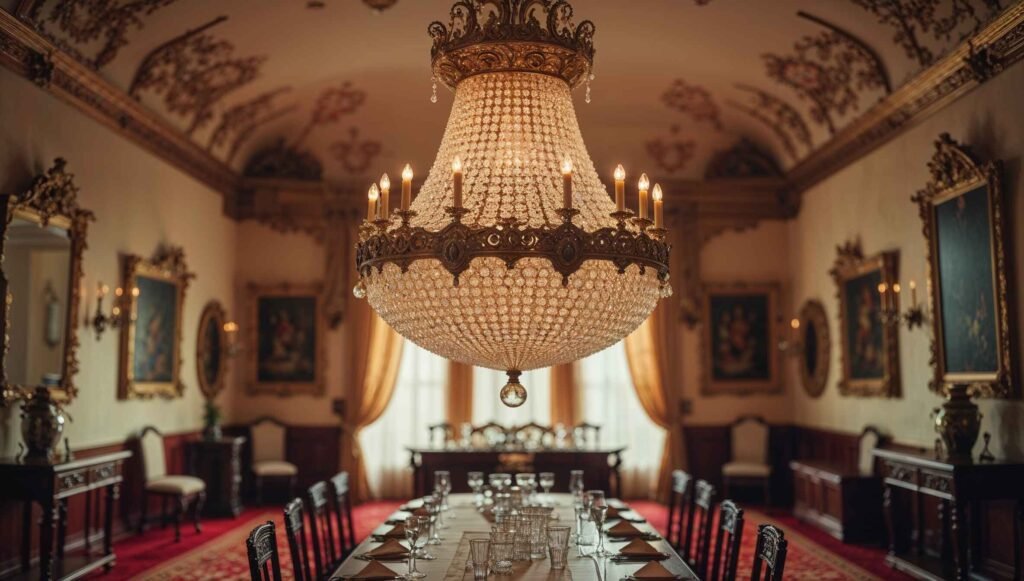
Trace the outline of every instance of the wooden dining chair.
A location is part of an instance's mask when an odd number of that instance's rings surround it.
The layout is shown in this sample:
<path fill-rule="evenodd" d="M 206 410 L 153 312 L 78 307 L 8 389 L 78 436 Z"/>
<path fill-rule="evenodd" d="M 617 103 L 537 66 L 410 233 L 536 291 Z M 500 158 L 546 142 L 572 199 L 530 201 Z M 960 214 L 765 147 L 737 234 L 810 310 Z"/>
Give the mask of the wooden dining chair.
<path fill-rule="evenodd" d="M 724 500 L 720 505 L 718 511 L 719 515 L 712 571 L 710 581 L 735 580 L 744 523 L 743 510 L 736 505 L 732 500 Z"/>
<path fill-rule="evenodd" d="M 751 581 L 779 581 L 783 578 L 788 542 L 784 537 L 784 531 L 772 525 L 760 524 L 758 530 L 758 537 L 755 549 L 754 560 L 752 568 Z"/>
<path fill-rule="evenodd" d="M 672 547 L 678 551 L 682 548 L 684 536 L 683 531 L 687 516 L 691 508 L 690 484 L 692 479 L 690 475 L 682 470 L 673 470 L 672 475 L 672 481 L 669 500 L 666 538 Z"/>
<path fill-rule="evenodd" d="M 316 579 L 326 579 L 334 568 L 341 562 L 339 551 L 334 539 L 333 524 L 330 519 L 329 496 L 328 486 L 326 482 L 320 481 L 309 487 L 307 492 L 306 505 L 312 543 Z"/>
<path fill-rule="evenodd" d="M 695 484 L 692 504 L 688 520 L 688 527 L 684 549 L 684 559 L 688 560 L 698 577 L 704 579 L 707 575 L 710 550 L 714 499 L 716 492 L 714 487 L 701 478 Z"/>
<path fill-rule="evenodd" d="M 339 540 L 340 558 L 344 559 L 354 550 L 358 543 L 355 533 L 349 486 L 349 477 L 347 472 L 339 472 L 328 481 L 331 494 L 332 506 L 336 529 Z"/>
<path fill-rule="evenodd" d="M 313 581 L 309 557 L 310 552 L 303 520 L 303 501 L 299 498 L 295 498 L 284 507 L 284 522 L 294 574 L 295 581 Z"/>
<path fill-rule="evenodd" d="M 168 474 L 163 435 L 155 426 L 146 426 L 138 433 L 136 446 L 141 455 L 144 479 L 142 494 L 141 512 L 138 529 L 140 535 L 146 530 L 148 505 L 151 497 L 159 497 L 162 503 L 161 522 L 165 525 L 168 519 L 168 502 L 173 502 L 173 519 L 175 534 L 175 542 L 181 541 L 181 518 L 191 505 L 193 515 L 194 527 L 196 534 L 201 533 L 200 516 L 206 497 L 206 486 L 204 481 L 193 476 Z"/>
<path fill-rule="evenodd" d="M 246 543 L 251 579 L 255 581 L 281 581 L 282 577 L 276 539 L 275 526 L 271 520 L 266 523 L 258 526 L 252 530 L 247 539 Z"/>

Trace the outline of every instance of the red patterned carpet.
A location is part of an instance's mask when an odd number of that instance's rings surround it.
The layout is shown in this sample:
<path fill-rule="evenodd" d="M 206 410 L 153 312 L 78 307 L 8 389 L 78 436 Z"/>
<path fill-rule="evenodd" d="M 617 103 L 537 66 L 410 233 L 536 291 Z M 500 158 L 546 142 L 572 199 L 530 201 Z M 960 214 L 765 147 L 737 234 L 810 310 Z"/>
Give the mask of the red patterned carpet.
<path fill-rule="evenodd" d="M 184 580 L 242 580 L 249 579 L 244 542 L 249 530 L 267 520 L 273 520 L 282 531 L 281 512 L 279 508 L 247 509 L 238 519 L 212 519 L 204 522 L 204 532 L 200 535 L 183 531 L 182 543 L 174 543 L 172 530 L 153 530 L 142 537 L 132 537 L 116 545 L 118 564 L 112 572 L 95 576 L 106 581 L 118 579 Z M 790 579 L 811 579 L 818 581 L 849 579 L 908 579 L 884 565 L 884 552 L 880 549 L 843 544 L 813 528 L 806 526 L 784 513 L 773 511 L 770 515 L 747 509 L 738 578 L 747 579 L 754 549 L 756 528 L 759 523 L 769 522 L 783 528 L 790 543 L 785 578 Z M 355 508 L 356 533 L 359 538 L 364 538 L 398 506 L 397 502 L 380 501 L 368 503 Z M 665 507 L 654 502 L 634 501 L 630 505 L 663 533 L 668 515 Z M 284 579 L 293 579 L 286 541 L 282 532 L 278 537 Z"/>

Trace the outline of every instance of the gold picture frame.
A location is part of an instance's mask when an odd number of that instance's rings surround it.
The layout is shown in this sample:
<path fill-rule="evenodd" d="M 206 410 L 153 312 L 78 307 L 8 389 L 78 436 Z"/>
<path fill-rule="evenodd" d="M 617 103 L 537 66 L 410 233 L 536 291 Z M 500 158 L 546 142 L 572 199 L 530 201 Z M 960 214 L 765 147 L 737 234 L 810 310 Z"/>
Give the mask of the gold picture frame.
<path fill-rule="evenodd" d="M 81 282 L 83 278 L 83 254 L 86 247 L 88 224 L 96 219 L 94 213 L 79 206 L 77 199 L 79 189 L 72 174 L 66 171 L 66 161 L 62 158 L 56 158 L 51 168 L 35 177 L 28 189 L 17 195 L 0 195 L 0 210 L 4 213 L 0 235 L 0 257 L 7 256 L 8 233 L 13 221 L 19 219 L 44 229 L 48 228 L 66 231 L 69 242 L 69 258 L 67 304 L 63 314 L 62 374 L 59 383 L 50 389 L 51 396 L 58 404 L 67 404 L 74 400 L 79 391 L 74 379 L 79 369 L 77 354 L 80 343 L 78 335 L 80 306 L 82 301 Z M 6 405 L 29 397 L 34 386 L 9 381 L 7 358 L 10 352 L 11 311 L 15 298 L 11 296 L 10 282 L 5 272 L 0 267 L 0 294 L 3 313 L 0 322 L 0 405 Z"/>
<path fill-rule="evenodd" d="M 218 301 L 211 301 L 205 306 L 201 315 L 196 338 L 196 372 L 199 387 L 205 398 L 212 401 L 224 388 L 228 356 L 228 341 L 224 326 L 227 320 L 226 311 Z"/>
<path fill-rule="evenodd" d="M 932 390 L 945 394 L 953 384 L 968 384 L 971 394 L 979 397 L 1010 398 L 1018 394 L 1016 358 L 1013 334 L 1014 325 L 1006 247 L 1009 234 L 1001 176 L 1001 161 L 981 162 L 967 146 L 958 143 L 947 133 L 943 133 L 935 143 L 935 152 L 928 164 L 932 179 L 911 198 L 918 206 L 927 247 L 930 318 L 933 329 L 930 349 L 934 375 L 929 385 Z M 967 326 L 972 331 L 947 335 L 947 326 L 958 322 Z M 946 255 L 942 252 L 943 243 L 957 251 Z"/>
<path fill-rule="evenodd" d="M 246 390 L 251 395 L 273 395 L 284 397 L 299 395 L 322 396 L 325 392 L 325 327 L 323 285 L 319 283 L 298 285 L 285 283 L 265 285 L 251 283 L 247 285 L 248 296 L 246 342 Z"/>
<path fill-rule="evenodd" d="M 120 327 L 120 368 L 119 399 L 177 398 L 183 396 L 184 386 L 181 380 L 183 327 L 182 320 L 186 290 L 193 275 L 186 267 L 183 250 L 179 247 L 166 247 L 157 252 L 151 261 L 135 255 L 123 255 L 123 295 L 120 300 L 124 319 Z M 172 330 L 165 327 L 168 321 L 174 322 Z M 140 322 L 145 328 L 139 329 Z"/>
<path fill-rule="evenodd" d="M 702 371 L 701 391 L 703 395 L 745 395 L 782 393 L 778 344 L 778 331 L 780 284 L 771 282 L 758 283 L 707 284 L 703 286 L 702 319 L 704 325 L 701 331 Z"/>
<path fill-rule="evenodd" d="M 898 339 L 899 319 L 891 315 L 898 312 L 898 294 L 893 289 L 898 280 L 898 253 L 894 251 L 884 252 L 865 259 L 859 240 L 837 247 L 837 259 L 830 273 L 836 284 L 839 307 L 839 330 L 842 362 L 839 389 L 841 396 L 896 397 L 900 394 L 900 381 Z"/>
<path fill-rule="evenodd" d="M 799 336 L 800 340 L 799 367 L 801 384 L 808 395 L 813 398 L 820 397 L 826 388 L 831 365 L 831 340 L 827 314 L 821 302 L 817 300 L 807 300 L 799 312 Z"/>

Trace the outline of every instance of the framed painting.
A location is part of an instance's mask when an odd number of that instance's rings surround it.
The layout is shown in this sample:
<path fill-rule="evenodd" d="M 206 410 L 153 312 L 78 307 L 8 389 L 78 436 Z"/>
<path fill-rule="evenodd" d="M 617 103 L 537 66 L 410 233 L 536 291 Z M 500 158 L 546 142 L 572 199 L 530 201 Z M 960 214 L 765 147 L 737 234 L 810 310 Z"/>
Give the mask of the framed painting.
<path fill-rule="evenodd" d="M 152 260 L 145 260 L 138 256 L 128 255 L 123 257 L 124 277 L 120 302 L 124 318 L 121 324 L 121 353 L 119 398 L 126 399 L 161 397 L 168 398 L 180 397 L 184 390 L 181 375 L 182 318 L 186 289 L 194 275 L 189 273 L 185 264 L 183 250 L 177 246 L 160 250 Z"/>
<path fill-rule="evenodd" d="M 897 252 L 885 252 L 869 258 L 864 258 L 859 241 L 839 246 L 837 260 L 830 274 L 836 283 L 839 302 L 839 333 L 841 340 L 842 372 L 839 383 L 840 393 L 844 395 L 895 397 L 899 395 L 898 318 L 889 315 L 898 312 L 898 294 L 892 290 L 897 281 Z"/>
<path fill-rule="evenodd" d="M 322 395 L 324 391 L 324 313 L 322 288 L 319 284 L 302 286 L 285 284 L 267 286 L 249 284 L 249 316 L 248 342 L 247 389 L 250 394 L 272 394 L 281 396 L 302 395 Z"/>
<path fill-rule="evenodd" d="M 1007 398 L 1017 394 L 1013 338 L 1008 266 L 1005 245 L 1008 234 L 1001 183 L 999 162 L 979 163 L 967 148 L 957 143 L 946 133 L 936 142 L 936 152 L 928 165 L 933 179 L 912 198 L 918 204 L 928 245 L 929 277 L 928 291 L 933 331 L 931 351 L 934 374 L 931 384 L 933 390 L 945 393 L 952 384 L 968 384 L 972 395 Z"/>
<path fill-rule="evenodd" d="M 703 372 L 702 391 L 705 395 L 775 393 L 781 391 L 777 343 L 777 312 L 779 285 L 772 283 L 738 284 L 727 285 L 713 284 L 704 286 L 704 314 L 705 327 L 702 332 Z"/>
<path fill-rule="evenodd" d="M 212 401 L 223 389 L 227 367 L 227 340 L 224 328 L 226 321 L 226 314 L 224 309 L 218 301 L 211 301 L 205 306 L 201 316 L 197 334 L 196 351 L 196 362 L 197 374 L 200 390 L 207 399 Z"/>
<path fill-rule="evenodd" d="M 811 397 L 820 397 L 826 387 L 830 368 L 831 350 L 831 341 L 827 316 L 823 306 L 818 300 L 807 300 L 801 309 L 799 315 L 799 339 L 800 348 L 799 367 L 801 383 L 806 393 Z"/>

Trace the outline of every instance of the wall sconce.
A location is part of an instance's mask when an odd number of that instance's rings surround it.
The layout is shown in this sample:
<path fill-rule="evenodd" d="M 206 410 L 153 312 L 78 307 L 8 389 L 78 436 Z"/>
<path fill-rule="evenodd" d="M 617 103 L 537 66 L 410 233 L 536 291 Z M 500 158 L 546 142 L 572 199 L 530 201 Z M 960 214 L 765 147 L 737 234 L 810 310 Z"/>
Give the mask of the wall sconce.
<path fill-rule="evenodd" d="M 225 352 L 228 357 L 233 358 L 237 356 L 241 353 L 242 349 L 237 340 L 237 335 L 239 328 L 238 324 L 232 320 L 224 323 L 223 328 L 226 346 Z"/>
<path fill-rule="evenodd" d="M 788 356 L 797 356 L 801 354 L 803 350 L 803 346 L 800 334 L 801 321 L 797 318 L 793 318 L 790 322 L 791 331 L 790 338 L 779 340 L 778 345 L 779 351 Z"/>
<path fill-rule="evenodd" d="M 103 300 L 109 292 L 109 287 L 101 282 L 97 285 L 96 304 L 95 314 L 89 323 L 96 334 L 96 339 L 100 340 L 106 329 L 118 329 L 125 321 L 128 315 L 124 307 L 124 294 L 123 289 L 119 287 L 115 289 L 115 293 L 109 315 L 104 313 Z M 131 290 L 132 297 L 138 297 L 140 290 L 136 287 Z"/>
<path fill-rule="evenodd" d="M 899 311 L 897 299 L 902 289 L 900 283 L 893 283 L 890 288 L 885 282 L 878 284 L 878 291 L 882 298 L 881 302 L 880 317 L 883 322 L 889 324 L 905 324 L 908 330 L 913 330 L 918 327 L 922 327 L 925 321 L 925 314 L 923 308 L 918 301 L 916 284 L 915 280 L 910 280 L 909 285 L 911 293 L 911 307 L 902 313 Z M 891 293 L 892 301 L 885 300 L 887 293 Z"/>

